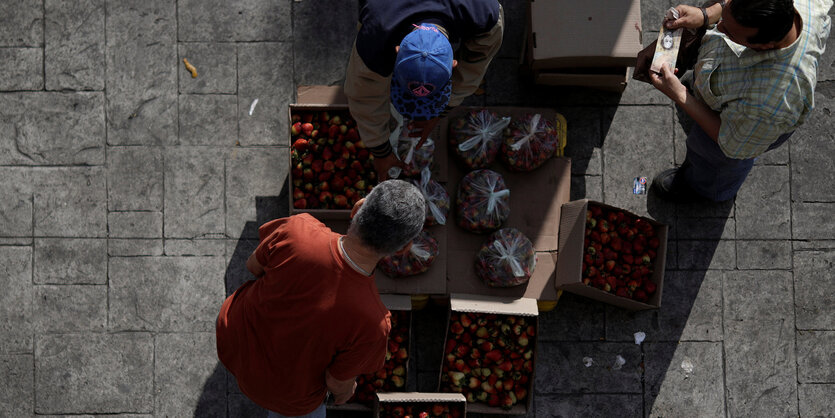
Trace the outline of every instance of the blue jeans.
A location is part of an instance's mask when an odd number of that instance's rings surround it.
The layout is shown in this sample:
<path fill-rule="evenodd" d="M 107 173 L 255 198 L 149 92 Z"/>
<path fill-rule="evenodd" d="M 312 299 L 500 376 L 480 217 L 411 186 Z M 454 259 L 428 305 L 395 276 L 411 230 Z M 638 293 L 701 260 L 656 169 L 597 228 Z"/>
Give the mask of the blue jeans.
<path fill-rule="evenodd" d="M 267 418 L 326 418 L 326 408 L 323 402 L 317 409 L 310 413 L 305 415 L 300 416 L 288 417 L 285 416 L 272 411 L 268 411 Z"/>
<path fill-rule="evenodd" d="M 735 159 L 727 157 L 716 142 L 708 136 L 698 124 L 694 123 L 688 135 L 686 142 L 687 148 L 686 157 L 676 176 L 676 181 L 683 181 L 690 188 L 703 197 L 718 202 L 729 200 L 735 196 L 752 168 L 756 158 L 744 159 Z M 790 132 L 781 136 L 766 150 L 769 151 L 782 145 L 794 132 Z"/>

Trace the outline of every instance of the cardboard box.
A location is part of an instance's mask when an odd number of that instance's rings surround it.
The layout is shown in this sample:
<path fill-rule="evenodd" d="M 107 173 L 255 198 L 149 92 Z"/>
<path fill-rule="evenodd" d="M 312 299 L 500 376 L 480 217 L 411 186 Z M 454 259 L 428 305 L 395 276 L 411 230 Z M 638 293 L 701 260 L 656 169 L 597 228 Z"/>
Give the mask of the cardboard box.
<path fill-rule="evenodd" d="M 562 213 L 559 232 L 559 250 L 560 258 L 557 263 L 556 280 L 557 288 L 630 310 L 640 310 L 651 309 L 660 307 L 663 288 L 663 281 L 665 270 L 668 227 L 652 219 L 636 215 L 623 209 L 601 203 L 584 199 L 567 203 L 562 206 Z M 657 290 L 646 303 L 615 295 L 582 283 L 582 269 L 583 257 L 585 253 L 584 244 L 586 221 L 586 213 L 589 203 L 616 210 L 620 210 L 631 215 L 645 220 L 654 225 L 659 242 L 651 279 L 657 286 Z"/>
<path fill-rule="evenodd" d="M 532 276 L 527 284 L 508 288 L 493 288 L 486 285 L 475 275 L 474 262 L 478 250 L 490 234 L 475 234 L 456 225 L 455 204 L 459 182 L 468 169 L 451 152 L 449 166 L 450 180 L 447 184 L 447 190 L 453 202 L 447 226 L 448 253 L 447 275 L 448 279 L 447 288 L 449 292 L 510 297 L 523 297 L 553 301 L 557 299 L 556 290 L 553 285 L 558 246 L 557 237 L 562 205 L 570 200 L 570 158 L 554 157 L 532 172 L 508 172 L 499 161 L 494 162 L 489 168 L 501 174 L 510 190 L 510 215 L 502 227 L 513 227 L 518 229 L 531 240 L 537 255 L 537 262 Z M 541 113 L 545 118 L 556 120 L 558 114 L 553 109 L 510 107 L 487 107 L 501 116 L 519 117 L 529 113 Z M 459 117 L 476 108 L 457 108 L 450 116 L 450 120 Z M 448 121 L 442 121 L 445 133 L 448 129 Z"/>
<path fill-rule="evenodd" d="M 447 232 L 450 227 L 443 225 L 434 225 L 426 229 L 438 241 L 439 252 L 428 271 L 412 276 L 397 278 L 390 277 L 377 268 L 374 274 L 378 289 L 381 294 L 391 294 L 414 295 L 420 294 L 431 295 L 441 295 L 447 293 L 448 241 Z M 334 231 L 343 234 L 347 232 L 350 221 L 329 219 L 322 221 Z"/>
<path fill-rule="evenodd" d="M 398 313 L 407 318 L 405 340 L 405 344 L 410 355 L 406 361 L 406 374 L 403 376 L 404 386 L 398 390 L 405 392 L 407 389 L 406 383 L 408 377 L 412 372 L 413 364 L 410 360 L 414 348 L 412 334 L 412 314 L 411 297 L 402 295 L 381 295 L 380 297 L 383 303 L 392 313 L 393 317 Z M 332 399 L 328 400 L 327 408 L 333 410 L 366 411 L 371 411 L 376 401 L 376 397 L 372 397 L 367 404 L 357 401 L 351 402 L 341 405 L 334 405 Z M 363 390 L 364 382 L 362 381 L 363 375 L 357 378 L 358 383 L 357 392 Z M 403 328 L 402 324 L 397 324 L 397 329 L 393 328 L 392 333 Z M 396 337 L 391 333 L 390 338 Z"/>
<path fill-rule="evenodd" d="M 481 402 L 468 402 L 468 411 L 478 413 L 525 415 L 532 405 L 533 392 L 535 377 L 536 338 L 539 332 L 538 325 L 538 310 L 536 300 L 531 298 L 506 298 L 467 294 L 450 294 L 450 317 L 455 313 L 464 313 L 480 315 L 496 314 L 500 318 L 508 316 L 520 316 L 529 317 L 533 322 L 535 334 L 529 337 L 528 349 L 532 351 L 531 363 L 531 369 L 526 389 L 527 395 L 524 402 L 519 402 L 510 409 L 504 409 L 500 407 L 493 407 Z M 447 371 L 445 353 L 442 356 L 438 387 L 441 392 L 443 385 L 443 375 Z M 451 321 L 449 319 L 444 343 L 445 351 L 450 334 Z M 492 338 L 487 336 L 486 340 Z"/>
<path fill-rule="evenodd" d="M 630 76 L 628 67 L 601 67 L 597 68 L 565 68 L 546 70 L 537 70 L 533 72 L 534 84 L 556 86 L 579 86 L 620 93 L 624 91 L 627 85 Z"/>
<path fill-rule="evenodd" d="M 303 111 L 338 111 L 350 116 L 346 97 L 341 86 L 299 86 L 297 90 L 297 103 L 290 104 L 288 110 L 288 121 L 292 121 L 292 114 Z M 349 219 L 351 209 L 296 209 L 293 205 L 292 187 L 293 181 L 292 170 L 288 170 L 289 183 L 291 187 L 289 194 L 289 214 L 308 213 L 320 220 L 338 219 Z M 440 182 L 446 181 L 447 171 L 446 146 L 439 144 L 440 129 L 436 127 L 436 129 L 430 137 L 435 140 L 436 146 L 432 168 L 433 179 Z M 288 147 L 292 145 L 290 133 L 288 131 L 287 141 Z M 288 160 L 291 155 L 288 151 Z"/>
<path fill-rule="evenodd" d="M 529 4 L 530 40 L 532 52 L 531 65 L 534 70 L 573 67 L 623 67 L 635 65 L 637 53 L 642 49 L 640 0 L 587 0 L 583 1 L 531 0 Z"/>
<path fill-rule="evenodd" d="M 424 405 L 428 409 L 437 404 L 441 404 L 449 408 L 451 417 L 466 417 L 466 399 L 459 393 L 437 393 L 415 392 L 407 392 L 405 393 L 378 393 L 375 403 L 373 416 L 379 418 L 387 418 L 392 415 L 384 412 L 386 405 L 403 406 L 419 406 Z M 413 418 L 418 418 L 418 413 L 412 413 Z"/>

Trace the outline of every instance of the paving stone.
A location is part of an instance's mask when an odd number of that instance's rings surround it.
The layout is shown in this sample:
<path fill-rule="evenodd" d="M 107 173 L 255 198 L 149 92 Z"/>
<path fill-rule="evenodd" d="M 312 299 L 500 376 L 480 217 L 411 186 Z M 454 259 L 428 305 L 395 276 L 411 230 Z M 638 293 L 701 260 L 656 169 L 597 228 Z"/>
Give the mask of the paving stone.
<path fill-rule="evenodd" d="M 100 167 L 80 167 L 78 168 L 57 168 L 36 171 L 34 178 L 34 232 L 35 236 L 66 237 L 105 237 L 107 232 L 105 171 Z"/>
<path fill-rule="evenodd" d="M 832 273 L 835 269 L 835 251 L 828 250 L 826 251 L 796 251 L 793 258 L 794 268 L 795 307 L 797 319 L 796 324 L 798 329 L 824 329 L 831 330 L 835 329 L 835 294 L 822 289 L 832 289 L 835 284 L 835 277 Z"/>
<path fill-rule="evenodd" d="M 43 89 L 44 85 L 43 74 L 43 58 L 44 54 L 42 48 L 0 48 L 0 91 L 35 90 Z"/>
<path fill-rule="evenodd" d="M 154 413 L 159 416 L 198 416 L 202 417 L 213 416 L 224 416 L 226 412 L 226 370 L 218 363 L 214 331 L 210 333 L 177 333 L 157 335 L 154 353 L 154 387 L 156 391 Z"/>
<path fill-rule="evenodd" d="M 105 284 L 107 279 L 106 275 L 107 267 L 107 243 L 105 239 L 44 238 L 36 238 L 34 242 L 34 272 L 33 281 L 37 284 Z"/>
<path fill-rule="evenodd" d="M 255 279 L 253 275 L 246 269 L 246 261 L 255 250 L 260 242 L 256 240 L 241 239 L 239 240 L 226 240 L 226 272 L 225 274 L 226 296 L 230 295 L 243 284 L 247 281 Z"/>
<path fill-rule="evenodd" d="M 539 316 L 539 334 L 538 341 L 595 341 L 602 340 L 605 336 L 605 306 L 601 303 L 595 303 L 584 297 L 564 292 L 560 298 L 555 309 L 549 312 L 541 312 Z"/>
<path fill-rule="evenodd" d="M 58 0 L 45 0 L 45 60 L 46 90 L 70 89 L 75 90 L 103 90 L 105 71 L 105 0 L 87 0 L 72 2 L 66 2 Z"/>
<path fill-rule="evenodd" d="M 157 238 L 162 236 L 162 219 L 163 217 L 161 212 L 108 212 L 108 229 L 109 237 L 118 238 Z"/>
<path fill-rule="evenodd" d="M 33 232 L 32 218 L 33 214 L 33 196 L 31 171 L 27 169 L 8 167 L 0 167 L 0 178 L 4 179 L 0 184 L 0 196 L 4 196 L 0 201 L 0 236 L 12 237 L 17 236 L 31 236 Z"/>
<path fill-rule="evenodd" d="M 105 160 L 104 150 L 105 140 L 104 111 L 104 97 L 103 93 L 84 92 L 68 93 L 46 92 L 27 92 L 0 95 L 0 108 L 4 109 L 0 122 L 0 132 L 7 133 L 6 139 L 0 143 L 0 165 L 102 165 Z"/>
<path fill-rule="evenodd" d="M 602 139 L 600 129 L 601 111 L 594 108 L 581 107 L 560 109 L 560 113 L 566 118 L 567 132 L 567 144 L 565 150 L 565 156 L 571 158 L 571 169 L 573 175 L 602 175 L 602 155 L 601 151 Z"/>
<path fill-rule="evenodd" d="M 679 217 L 676 221 L 676 239 L 703 239 L 707 240 L 726 239 L 735 239 L 735 218 L 687 218 Z"/>
<path fill-rule="evenodd" d="M 835 384 L 801 384 L 798 389 L 799 393 L 799 408 L 800 416 L 805 417 L 831 417 L 835 416 L 835 411 L 832 410 L 832 405 L 831 401 L 835 395 Z"/>
<path fill-rule="evenodd" d="M 795 251 L 800 250 L 826 250 L 835 249 L 835 240 L 819 240 L 805 241 L 795 240 L 791 242 L 792 247 Z"/>
<path fill-rule="evenodd" d="M 356 36 L 358 17 L 358 9 L 354 2 L 329 2 L 327 7 L 322 7 L 322 3 L 313 1 L 293 3 L 292 14 L 294 22 L 316 22 L 312 24 L 294 25 L 292 38 L 294 51 L 293 66 L 296 85 L 327 85 L 342 84 L 354 40 Z"/>
<path fill-rule="evenodd" d="M 528 30 L 526 25 L 528 10 L 528 2 L 521 0 L 501 0 L 500 3 L 503 9 L 504 17 L 503 27 L 502 44 L 496 56 L 506 58 L 519 59 L 520 53 L 523 49 Z"/>
<path fill-rule="evenodd" d="M 668 270 L 678 269 L 678 242 L 668 237 L 666 257 L 665 264 L 665 269 Z"/>
<path fill-rule="evenodd" d="M 30 237 L 26 238 L 0 238 L 0 246 L 31 246 L 34 240 Z"/>
<path fill-rule="evenodd" d="M 179 111 L 179 144 L 186 145 L 212 145 L 219 146 L 223 145 L 230 146 L 235 145 L 237 141 L 237 97 L 233 95 L 179 95 L 180 106 Z"/>
<path fill-rule="evenodd" d="M 154 256 L 163 255 L 163 239 L 133 239 L 108 239 L 108 255 L 116 257 L 145 256 Z"/>
<path fill-rule="evenodd" d="M 721 341 L 723 337 L 722 298 L 722 283 L 725 272 L 715 271 L 667 271 L 663 285 L 662 306 L 656 310 L 633 312 L 613 307 L 608 308 L 606 314 L 606 340 L 611 341 L 627 341 L 634 342 L 634 333 L 641 331 L 645 333 L 647 342 L 686 341 Z"/>
<path fill-rule="evenodd" d="M 677 215 L 681 217 L 723 217 L 725 218 L 734 217 L 733 208 L 734 210 L 734 201 L 732 200 L 722 202 L 702 202 L 677 205 L 676 210 Z"/>
<path fill-rule="evenodd" d="M 793 141 L 794 136 L 789 140 L 790 142 L 781 146 L 776 149 L 766 152 L 755 159 L 755 166 L 766 165 L 787 165 L 789 162 L 790 154 L 789 149 L 791 145 L 791 141 Z"/>
<path fill-rule="evenodd" d="M 443 357 L 443 346 L 446 335 L 449 311 L 448 305 L 441 306 L 435 303 L 430 303 L 423 309 L 413 312 L 413 326 L 412 333 L 416 367 L 419 372 L 434 372 L 435 382 L 432 391 L 436 391 L 439 381 L 440 368 Z"/>
<path fill-rule="evenodd" d="M 746 271 L 725 274 L 723 319 L 725 332 L 725 356 L 726 395 L 728 414 L 732 416 L 761 416 L 766 413 L 797 416 L 797 386 L 795 348 L 794 339 L 789 337 L 794 331 L 794 313 L 792 307 L 792 275 L 785 271 L 757 272 Z"/>
<path fill-rule="evenodd" d="M 293 51 L 291 43 L 238 44 L 238 112 L 239 140 L 242 145 L 289 145 L 288 131 L 289 131 L 287 107 L 294 99 Z M 255 99 L 259 100 L 250 116 L 251 105 Z"/>
<path fill-rule="evenodd" d="M 835 346 L 835 331 L 797 331 L 797 345 L 798 381 L 802 383 L 835 383 L 835 352 L 832 351 Z"/>
<path fill-rule="evenodd" d="M 753 169 L 736 197 L 736 237 L 742 239 L 787 239 L 791 237 L 790 223 L 791 209 L 789 204 L 790 198 L 789 168 L 784 166 L 760 166 Z"/>
<path fill-rule="evenodd" d="M 268 148 L 237 148 L 226 158 L 226 236 L 258 239 L 257 230 L 245 231 L 246 222 L 254 221 L 259 225 L 280 217 L 289 216 L 289 185 L 286 180 L 289 170 L 288 148 L 279 147 Z"/>
<path fill-rule="evenodd" d="M 831 221 L 833 212 L 835 212 L 835 203 L 810 203 L 792 202 L 792 239 L 820 240 L 828 240 L 835 239 L 835 228 L 832 227 Z"/>
<path fill-rule="evenodd" d="M 292 2 L 285 0 L 270 0 L 266 1 L 250 0 L 236 0 L 231 2 L 223 0 L 186 0 L 178 2 L 178 40 L 187 42 L 216 41 L 228 42 L 233 41 L 280 41 L 289 39 L 293 33 L 291 18 Z"/>
<path fill-rule="evenodd" d="M 792 269 L 792 246 L 790 241 L 744 240 L 736 240 L 737 264 L 740 269 L 768 270 L 779 269 Z"/>
<path fill-rule="evenodd" d="M 0 47 L 29 46 L 43 46 L 43 1 L 21 0 L 8 0 L 3 2 L 2 9 L 2 13 L 0 13 Z"/>
<path fill-rule="evenodd" d="M 815 109 L 809 114 L 805 123 L 795 133 L 789 141 L 789 147 L 791 162 L 792 201 L 835 201 L 835 193 L 830 186 L 835 181 L 835 173 L 829 169 L 831 162 L 830 156 L 835 154 L 835 133 L 831 128 L 832 114 L 835 110 L 835 97 L 829 96 L 820 89 L 815 95 Z M 835 67 L 830 66 L 830 71 Z"/>
<path fill-rule="evenodd" d="M 680 4 L 671 0 L 655 0 L 651 1 L 641 1 L 641 14 L 642 30 L 646 32 L 655 32 L 654 37 L 645 33 L 643 37 L 643 42 L 644 46 L 647 46 L 657 39 L 657 33 L 659 30 L 665 14 L 668 9 Z"/>
<path fill-rule="evenodd" d="M 645 196 L 632 194 L 634 178 L 644 176 L 650 178 L 656 173 L 671 166 L 673 161 L 673 152 L 668 145 L 671 138 L 672 118 L 670 109 L 663 110 L 653 107 L 620 107 L 604 115 L 604 125 L 610 120 L 608 130 L 604 129 L 605 137 L 603 144 L 603 164 L 605 168 L 603 175 L 603 182 L 605 202 L 631 211 L 640 215 L 647 214 L 647 202 Z M 651 151 L 651 156 L 646 155 Z"/>
<path fill-rule="evenodd" d="M 176 3 L 169 0 L 152 0 L 140 2 L 111 0 L 107 2 L 106 33 L 106 68 L 108 145 L 162 145 L 173 144 L 177 135 L 177 79 L 176 12 Z"/>
<path fill-rule="evenodd" d="M 108 208 L 113 211 L 140 210 L 157 211 L 162 210 L 163 202 L 163 162 L 162 149 L 155 147 L 109 147 L 108 152 L 108 166 L 107 170 L 108 192 Z"/>
<path fill-rule="evenodd" d="M 708 416 L 717 417 L 726 415 L 723 379 L 722 342 L 683 342 L 681 343 L 649 343 L 645 348 L 645 399 L 648 416 L 655 417 L 680 416 Z"/>
<path fill-rule="evenodd" d="M 80 333 L 80 334 L 39 335 L 35 350 L 36 414 L 114 413 L 151 413 L 153 409 L 153 337 L 146 333 L 118 333 L 114 334 Z"/>
<path fill-rule="evenodd" d="M 192 240 L 176 239 L 166 239 L 164 243 L 165 249 L 165 254 L 169 256 L 221 256 L 225 255 L 226 249 L 226 241 L 217 239 L 196 239 Z"/>
<path fill-rule="evenodd" d="M 588 199 L 593 200 L 598 202 L 603 200 L 602 180 L 602 176 L 573 176 L 571 178 L 570 200 Z"/>
<path fill-rule="evenodd" d="M 37 333 L 56 333 L 89 331 L 100 332 L 105 330 L 107 321 L 107 287 L 103 285 L 88 286 L 84 285 L 46 285 L 34 287 L 34 328 Z"/>
<path fill-rule="evenodd" d="M 199 147 L 166 149 L 165 166 L 164 230 L 166 238 L 193 238 L 213 234 L 224 234 L 224 174 L 223 151 L 218 149 Z"/>
<path fill-rule="evenodd" d="M 641 395 L 637 394 L 569 394 L 563 395 L 537 394 L 534 401 L 536 417 L 610 417 L 614 416 L 623 417 L 643 417 L 643 408 Z"/>
<path fill-rule="evenodd" d="M 620 99 L 620 105 L 663 105 L 670 106 L 671 100 L 657 89 L 648 83 L 641 82 L 632 78 L 634 73 L 634 68 L 628 68 L 626 87 Z M 653 33 L 647 33 L 643 36 L 650 36 L 657 39 L 657 32 Z M 652 108 L 662 112 L 662 106 L 655 106 Z"/>
<path fill-rule="evenodd" d="M 199 93 L 203 94 L 218 93 L 233 94 L 237 93 L 237 58 L 236 45 L 228 43 L 178 43 L 179 63 L 185 58 L 194 66 L 198 74 L 198 78 L 193 78 L 184 65 L 178 65 L 179 71 L 178 81 L 180 93 Z"/>
<path fill-rule="evenodd" d="M 177 331 L 213 331 L 219 307 L 223 300 L 223 259 L 219 257 L 154 257 L 120 258 L 111 257 L 109 264 L 109 326 L 112 331 L 127 330 Z"/>
<path fill-rule="evenodd" d="M 262 408 L 250 400 L 243 394 L 228 394 L 228 417 L 259 417 L 267 415 L 268 411 Z"/>
<path fill-rule="evenodd" d="M 673 127 L 674 139 L 673 143 L 674 151 L 674 163 L 676 167 L 680 166 L 685 160 L 687 151 L 686 140 L 694 121 L 678 107 L 674 107 L 674 120 Z"/>
<path fill-rule="evenodd" d="M 678 268 L 685 270 L 726 269 L 735 269 L 736 260 L 736 249 L 734 241 L 730 240 L 680 240 L 678 243 Z"/>
<path fill-rule="evenodd" d="M 31 416 L 34 411 L 34 375 L 33 368 L 34 362 L 32 354 L 22 354 L 20 355 L 0 355 L 0 415 L 8 417 L 14 417 Z"/>
<path fill-rule="evenodd" d="M 642 356 L 639 347 L 633 343 L 547 342 L 541 342 L 538 347 L 535 382 L 536 390 L 541 393 L 637 393 L 641 393 Z M 626 362 L 620 369 L 616 370 L 612 367 L 615 363 L 618 355 L 622 356 Z M 589 367 L 584 367 L 584 357 L 593 358 L 593 364 Z"/>

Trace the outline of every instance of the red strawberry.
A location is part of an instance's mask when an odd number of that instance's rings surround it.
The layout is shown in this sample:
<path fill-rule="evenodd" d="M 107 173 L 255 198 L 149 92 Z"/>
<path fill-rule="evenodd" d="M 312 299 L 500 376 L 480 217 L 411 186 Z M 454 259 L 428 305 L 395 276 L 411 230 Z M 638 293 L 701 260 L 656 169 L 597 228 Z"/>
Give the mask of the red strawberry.
<path fill-rule="evenodd" d="M 301 124 L 300 129 L 302 134 L 310 137 L 314 129 L 314 126 L 310 123 L 309 122 Z"/>

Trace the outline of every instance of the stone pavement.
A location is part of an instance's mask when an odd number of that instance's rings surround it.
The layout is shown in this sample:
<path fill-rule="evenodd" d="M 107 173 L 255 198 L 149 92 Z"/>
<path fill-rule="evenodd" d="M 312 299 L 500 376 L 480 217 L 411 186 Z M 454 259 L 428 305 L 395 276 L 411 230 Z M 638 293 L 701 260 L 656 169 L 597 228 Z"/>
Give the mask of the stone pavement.
<path fill-rule="evenodd" d="M 257 416 L 263 412 L 246 399 L 216 359 L 213 325 L 221 301 L 248 277 L 243 262 L 257 243 L 256 228 L 261 222 L 287 214 L 286 110 L 300 84 L 341 84 L 357 18 L 356 1 L 292 0 L 3 0 L 0 4 L 0 291 L 0 417 L 120 414 L 124 416 Z M 656 311 L 633 313 L 567 294 L 556 309 L 541 316 L 534 410 L 528 416 L 833 416 L 835 392 L 835 189 L 833 112 L 835 108 L 835 54 L 830 47 L 820 65 L 815 111 L 788 144 L 761 158 L 734 203 L 722 205 L 678 206 L 630 193 L 632 178 L 649 175 L 683 161 L 685 132 L 670 101 L 649 86 L 633 81 L 622 95 L 577 88 L 545 88 L 528 85 L 517 68 L 525 21 L 525 0 L 503 0 L 507 18 L 505 42 L 486 78 L 484 95 L 470 98 L 468 104 L 550 106 L 568 117 L 573 199 L 586 197 L 655 217 L 672 227 L 663 305 Z M 437 379 L 445 306 L 433 304 L 415 314 L 417 390 L 432 391 Z M 642 1 L 646 43 L 656 38 L 655 22 L 671 0 Z M 200 77 L 192 79 L 181 63 L 185 56 L 196 66 Z M 618 354 L 627 360 L 619 371 L 610 367 Z M 632 341 L 636 330 L 648 335 L 642 346 Z M 594 358 L 592 367 L 583 366 L 583 357 Z"/>

